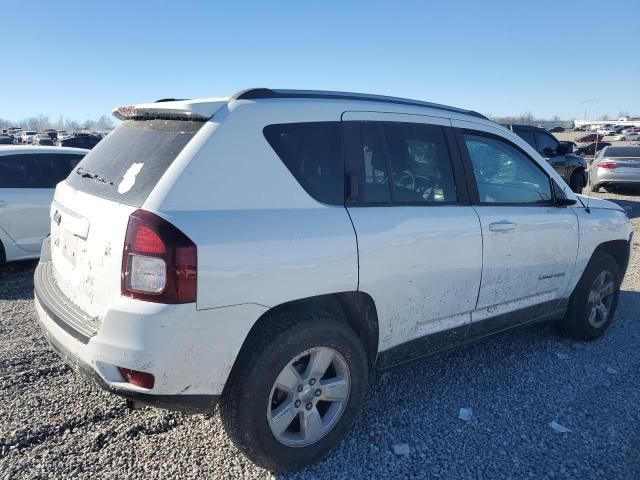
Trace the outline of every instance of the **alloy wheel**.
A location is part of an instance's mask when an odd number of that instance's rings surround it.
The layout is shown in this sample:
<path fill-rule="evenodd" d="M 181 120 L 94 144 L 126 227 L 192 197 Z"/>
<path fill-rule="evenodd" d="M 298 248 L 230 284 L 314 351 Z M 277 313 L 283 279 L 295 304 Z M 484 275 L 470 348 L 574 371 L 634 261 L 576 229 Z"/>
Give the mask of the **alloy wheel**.
<path fill-rule="evenodd" d="M 274 437 L 282 444 L 291 447 L 304 447 L 315 443 L 327 434 L 336 424 L 345 410 L 349 396 L 351 384 L 349 368 L 345 359 L 340 353 L 330 347 L 314 347 L 296 356 L 284 367 L 276 379 L 272 388 L 267 409 L 267 420 Z"/>
<path fill-rule="evenodd" d="M 611 309 L 615 291 L 615 287 L 613 279 L 610 273 L 606 269 L 595 278 L 587 300 L 587 307 L 586 311 L 588 316 L 588 321 L 591 326 L 595 328 L 599 328 L 607 322 Z"/>

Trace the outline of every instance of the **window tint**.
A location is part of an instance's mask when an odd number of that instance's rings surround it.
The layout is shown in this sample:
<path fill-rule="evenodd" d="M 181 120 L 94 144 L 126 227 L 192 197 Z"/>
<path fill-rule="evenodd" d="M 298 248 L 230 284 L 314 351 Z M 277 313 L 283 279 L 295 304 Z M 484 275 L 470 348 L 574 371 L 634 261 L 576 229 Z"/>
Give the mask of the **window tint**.
<path fill-rule="evenodd" d="M 536 138 L 538 146 L 537 150 L 540 154 L 547 155 L 556 151 L 558 147 L 558 141 L 553 137 L 551 135 L 539 132 L 536 132 Z"/>
<path fill-rule="evenodd" d="M 444 133 L 441 127 L 421 124 L 382 122 L 364 122 L 361 131 L 364 168 L 364 177 L 363 200 L 367 203 L 376 203 L 385 202 L 421 204 L 456 202 L 457 197 L 452 167 Z"/>
<path fill-rule="evenodd" d="M 467 133 L 464 136 L 477 183 L 480 202 L 487 203 L 533 204 L 551 201 L 551 191 L 549 179 L 542 169 L 537 166 L 535 162 L 509 142 L 492 137 L 471 134 Z"/>
<path fill-rule="evenodd" d="M 607 148 L 606 153 L 606 157 L 640 157 L 640 147 L 628 146 L 613 146 Z"/>
<path fill-rule="evenodd" d="M 344 164 L 342 152 L 342 143 L 339 122 L 313 122 L 270 125 L 264 128 L 264 135 L 270 145 L 299 183 L 312 197 L 321 202 L 329 204 L 340 205 L 344 204 Z"/>
<path fill-rule="evenodd" d="M 0 156 L 0 188 L 54 188 L 56 184 L 65 179 L 69 173 L 71 166 L 66 155 L 52 154 L 19 154 L 17 155 L 10 155 Z"/>
<path fill-rule="evenodd" d="M 123 122 L 103 140 L 98 143 L 84 158 L 78 166 L 107 180 L 107 182 L 98 182 L 90 178 L 72 173 L 65 181 L 74 188 L 104 198 L 134 206 L 141 206 L 162 176 L 185 146 L 202 126 L 204 122 L 181 120 L 151 119 L 153 120 L 128 120 Z M 125 175 L 128 180 L 135 180 L 132 184 L 125 182 Z"/>
<path fill-rule="evenodd" d="M 389 160 L 391 171 L 391 182 L 392 198 L 394 202 L 419 202 L 430 203 L 453 202 L 457 201 L 454 177 L 445 138 L 441 127 L 430 125 L 395 123 L 385 123 L 383 127 L 388 150 Z"/>
<path fill-rule="evenodd" d="M 69 171 L 73 170 L 84 157 L 84 155 L 74 155 L 68 154 L 70 155 L 64 155 L 64 157 L 68 159 L 69 165 Z"/>
<path fill-rule="evenodd" d="M 536 145 L 534 132 L 529 130 L 521 130 L 519 129 L 514 132 L 516 133 L 522 138 L 531 146 L 535 149 L 537 148 Z"/>
<path fill-rule="evenodd" d="M 382 128 L 380 123 L 368 122 L 362 124 L 361 130 L 362 152 L 362 158 L 364 165 L 363 200 L 368 203 L 389 203 L 391 200 L 391 194 L 388 180 L 389 179 L 386 150 Z"/>

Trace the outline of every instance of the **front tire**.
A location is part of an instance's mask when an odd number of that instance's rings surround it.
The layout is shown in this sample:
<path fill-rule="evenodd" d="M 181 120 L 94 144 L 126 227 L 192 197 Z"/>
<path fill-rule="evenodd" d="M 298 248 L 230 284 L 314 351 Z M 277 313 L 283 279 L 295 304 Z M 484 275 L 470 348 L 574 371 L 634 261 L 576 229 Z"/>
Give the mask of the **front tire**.
<path fill-rule="evenodd" d="M 226 431 L 236 446 L 254 463 L 275 472 L 280 472 L 307 466 L 328 454 L 347 434 L 363 403 L 368 386 L 368 363 L 365 351 L 357 335 L 345 322 L 325 312 L 298 311 L 276 314 L 268 319 L 253 332 L 239 355 L 221 398 L 222 421 Z"/>
<path fill-rule="evenodd" d="M 620 269 L 612 256 L 603 252 L 598 252 L 592 258 L 571 296 L 568 310 L 561 324 L 563 332 L 573 338 L 581 340 L 595 340 L 604 334 L 611 322 L 617 306 L 621 281 Z"/>
<path fill-rule="evenodd" d="M 583 183 L 583 176 L 581 171 L 574 171 L 571 176 L 569 181 L 569 185 L 571 189 L 574 193 L 581 194 L 584 186 Z"/>

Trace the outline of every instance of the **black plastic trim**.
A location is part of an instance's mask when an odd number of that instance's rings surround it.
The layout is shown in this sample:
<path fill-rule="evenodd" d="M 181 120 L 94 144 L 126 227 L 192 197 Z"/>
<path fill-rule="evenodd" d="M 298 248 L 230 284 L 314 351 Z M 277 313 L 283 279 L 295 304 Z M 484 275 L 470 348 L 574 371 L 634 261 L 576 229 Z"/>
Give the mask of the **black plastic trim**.
<path fill-rule="evenodd" d="M 568 305 L 568 298 L 567 299 L 553 300 L 536 305 L 461 326 L 421 337 L 404 343 L 379 353 L 376 365 L 377 370 L 386 370 L 421 358 L 438 354 L 453 349 L 462 347 L 479 341 L 489 336 L 514 328 L 537 322 L 561 318 L 564 314 Z"/>
<path fill-rule="evenodd" d="M 77 340 L 86 345 L 91 338 L 97 334 L 99 323 L 95 318 L 89 316 L 77 306 L 62 292 L 53 278 L 52 264 L 49 260 L 38 264 L 35 271 L 34 278 L 34 291 L 36 300 L 51 319 L 61 328 Z"/>
<path fill-rule="evenodd" d="M 487 120 L 489 120 L 486 116 L 474 111 L 433 103 L 416 100 L 397 97 L 390 97 L 378 95 L 347 92 L 317 91 L 307 90 L 285 90 L 262 88 L 253 88 L 241 91 L 232 96 L 230 100 L 284 99 L 306 98 L 315 99 L 351 100 L 424 107 L 468 115 Z"/>

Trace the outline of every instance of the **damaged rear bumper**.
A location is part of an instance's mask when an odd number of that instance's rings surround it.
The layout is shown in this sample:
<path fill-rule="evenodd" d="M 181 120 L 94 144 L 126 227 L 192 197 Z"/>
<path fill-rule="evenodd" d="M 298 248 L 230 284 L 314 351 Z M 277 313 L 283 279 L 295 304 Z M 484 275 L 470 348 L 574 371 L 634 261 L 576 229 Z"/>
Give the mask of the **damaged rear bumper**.
<path fill-rule="evenodd" d="M 122 397 L 134 404 L 139 404 L 191 413 L 212 413 L 219 399 L 219 395 L 158 395 L 118 388 L 108 384 L 90 365 L 69 350 L 50 333 L 44 325 L 39 314 L 38 321 L 44 336 L 53 349 L 73 370 L 82 374 L 106 391 Z"/>

